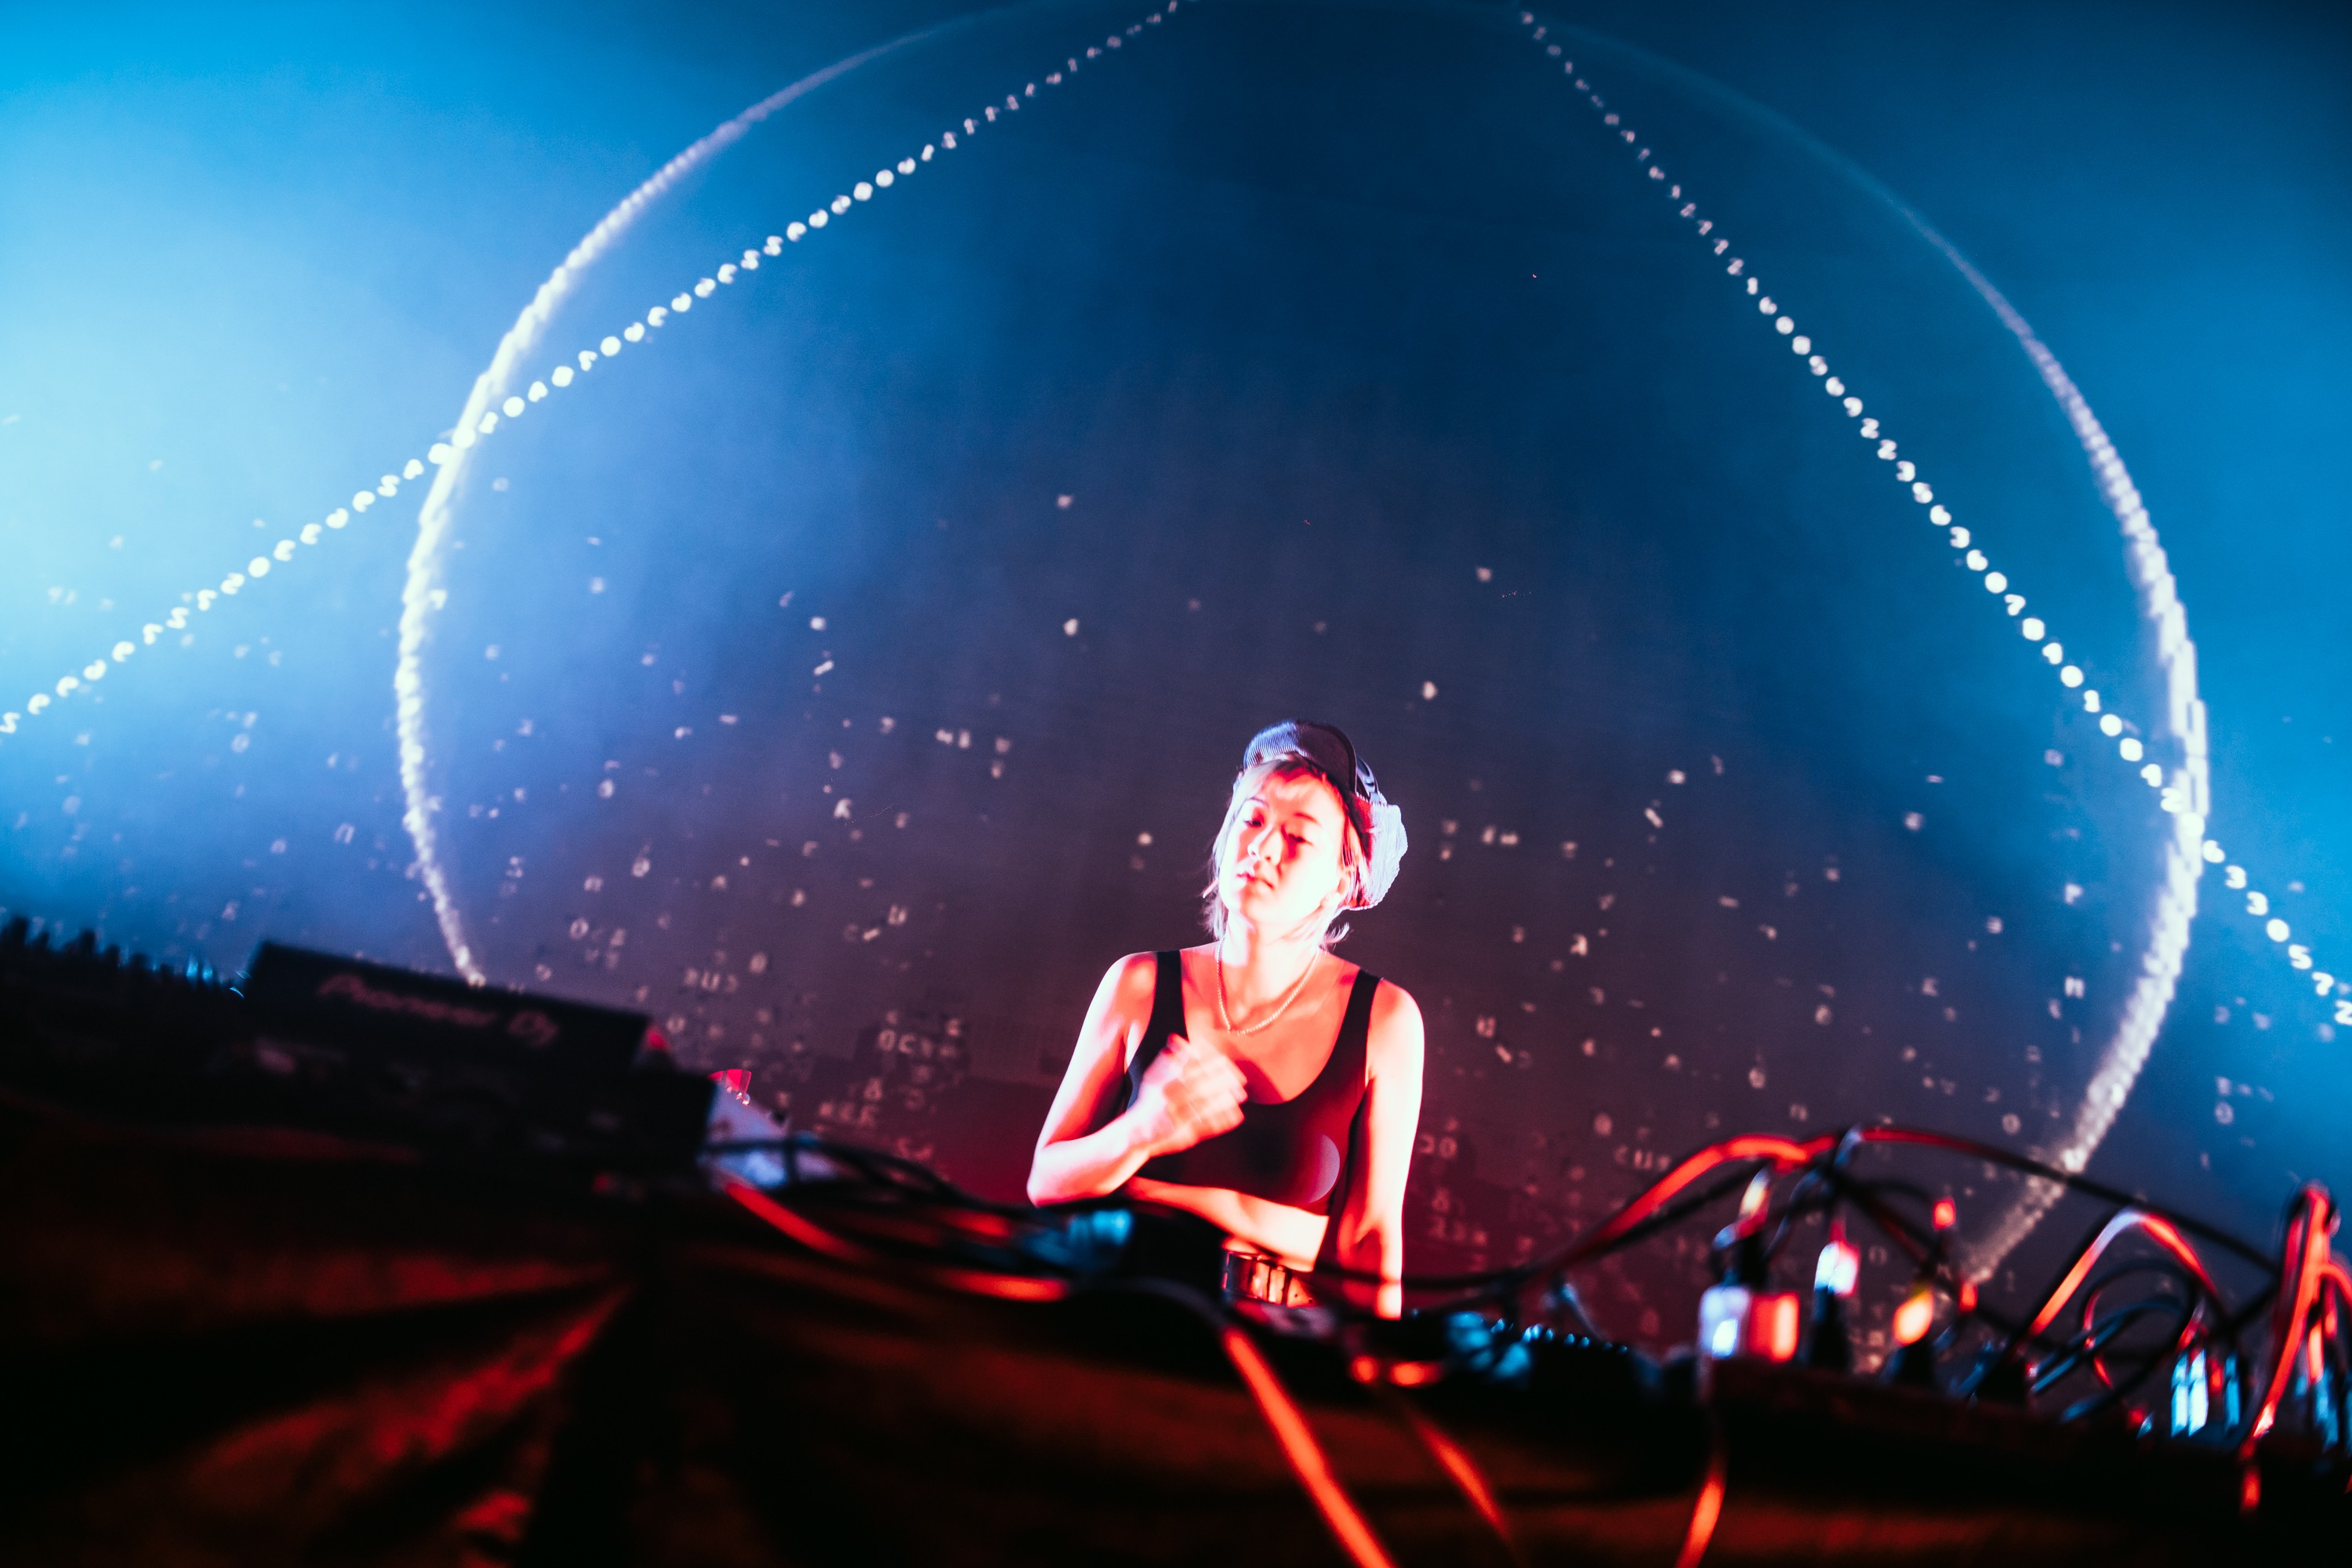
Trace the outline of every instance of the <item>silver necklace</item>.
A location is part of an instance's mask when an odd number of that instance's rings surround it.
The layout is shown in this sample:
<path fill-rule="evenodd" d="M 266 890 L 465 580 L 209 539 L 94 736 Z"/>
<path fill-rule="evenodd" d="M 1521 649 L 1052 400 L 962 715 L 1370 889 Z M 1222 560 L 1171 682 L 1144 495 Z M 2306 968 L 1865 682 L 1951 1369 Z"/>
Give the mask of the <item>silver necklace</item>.
<path fill-rule="evenodd" d="M 1260 1021 L 1244 1028 L 1236 1028 L 1230 1020 L 1221 948 L 1212 953 L 1216 969 L 1216 989 L 1221 1026 L 1226 1034 L 1239 1037 L 1257 1034 L 1269 1027 L 1281 1017 L 1301 992 L 1314 966 L 1314 954 L 1310 956 L 1300 975 L 1271 1014 Z"/>

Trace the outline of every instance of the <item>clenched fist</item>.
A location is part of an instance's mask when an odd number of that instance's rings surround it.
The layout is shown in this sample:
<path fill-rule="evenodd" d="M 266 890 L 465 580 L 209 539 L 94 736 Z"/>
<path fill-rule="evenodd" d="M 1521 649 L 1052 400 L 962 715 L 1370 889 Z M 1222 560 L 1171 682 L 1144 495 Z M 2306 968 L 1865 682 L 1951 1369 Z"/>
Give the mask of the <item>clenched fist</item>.
<path fill-rule="evenodd" d="M 1135 1118 L 1138 1145 L 1153 1157 L 1177 1152 L 1233 1129 L 1242 1121 L 1246 1089 L 1239 1069 L 1223 1054 L 1177 1035 L 1148 1068 L 1129 1114 Z"/>

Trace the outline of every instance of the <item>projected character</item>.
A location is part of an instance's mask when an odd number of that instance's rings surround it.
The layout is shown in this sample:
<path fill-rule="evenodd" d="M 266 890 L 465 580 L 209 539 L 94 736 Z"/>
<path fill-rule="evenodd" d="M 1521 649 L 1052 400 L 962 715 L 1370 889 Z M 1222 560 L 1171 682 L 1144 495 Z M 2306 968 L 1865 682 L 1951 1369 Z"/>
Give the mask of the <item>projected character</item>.
<path fill-rule="evenodd" d="M 1391 885 L 1407 843 L 1400 811 L 1384 798 L 1346 734 L 1330 725 L 1295 721 L 1269 727 L 1250 742 L 1213 851 L 1213 879 L 1203 898 L 1211 942 L 1180 952 L 1131 954 L 1113 965 L 1100 983 L 1037 1144 L 1027 1191 L 1041 1205 L 1124 1192 L 1198 1213 L 1228 1233 L 1227 1290 L 1290 1306 L 1312 1300 L 1305 1276 L 1319 1261 L 1379 1278 L 1378 1285 L 1328 1276 L 1312 1289 L 1396 1312 L 1403 1262 L 1402 1205 L 1422 1094 L 1424 1027 L 1409 994 L 1329 952 L 1345 933 L 1341 914 L 1375 906 Z"/>

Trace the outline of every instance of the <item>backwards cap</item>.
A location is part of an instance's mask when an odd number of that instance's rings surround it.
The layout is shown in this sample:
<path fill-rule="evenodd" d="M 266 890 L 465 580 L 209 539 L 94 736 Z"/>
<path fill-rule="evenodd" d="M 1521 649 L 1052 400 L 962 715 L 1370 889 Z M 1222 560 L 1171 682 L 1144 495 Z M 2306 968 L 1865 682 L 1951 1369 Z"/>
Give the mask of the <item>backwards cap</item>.
<path fill-rule="evenodd" d="M 1328 783 L 1340 798 L 1349 830 L 1359 842 L 1359 899 L 1346 907 L 1367 910 L 1378 904 L 1392 885 L 1408 845 L 1400 810 L 1386 799 L 1348 736 L 1336 726 L 1307 721 L 1286 721 L 1262 730 L 1247 745 L 1242 765 L 1244 772 L 1267 763 L 1290 762 L 1303 764 Z"/>

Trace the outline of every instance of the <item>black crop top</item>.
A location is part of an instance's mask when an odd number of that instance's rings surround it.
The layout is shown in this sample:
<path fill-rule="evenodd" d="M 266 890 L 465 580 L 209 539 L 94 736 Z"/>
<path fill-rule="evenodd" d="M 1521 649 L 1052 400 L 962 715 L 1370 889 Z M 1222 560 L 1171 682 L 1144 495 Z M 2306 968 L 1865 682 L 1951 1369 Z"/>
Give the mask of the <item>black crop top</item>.
<path fill-rule="evenodd" d="M 1144 1178 L 1174 1184 L 1229 1189 L 1328 1216 L 1345 1193 L 1345 1178 L 1355 1161 L 1355 1125 L 1366 1093 L 1368 1024 L 1380 977 L 1359 970 L 1330 1056 L 1320 1072 L 1300 1093 L 1286 1100 L 1244 1103 L 1241 1124 L 1182 1151 L 1151 1159 L 1137 1173 Z M 1175 952 L 1158 952 L 1154 1010 L 1129 1069 L 1120 1111 L 1139 1095 L 1146 1071 L 1173 1035 L 1185 1034 L 1181 956 Z"/>

